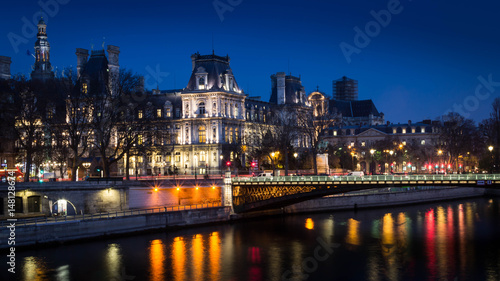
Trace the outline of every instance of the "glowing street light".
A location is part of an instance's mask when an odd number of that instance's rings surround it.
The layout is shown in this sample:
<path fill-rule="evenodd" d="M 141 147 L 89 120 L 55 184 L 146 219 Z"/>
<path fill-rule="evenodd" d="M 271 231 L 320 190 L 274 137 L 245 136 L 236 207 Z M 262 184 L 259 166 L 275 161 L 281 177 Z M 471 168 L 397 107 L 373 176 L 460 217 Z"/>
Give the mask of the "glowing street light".
<path fill-rule="evenodd" d="M 494 163 L 493 155 L 492 150 L 493 152 L 494 147 L 490 145 L 488 148 L 489 152 L 490 150 L 492 160 L 492 164 L 490 170 L 491 168 L 491 172 L 489 173 L 493 173 L 493 169 Z"/>
<path fill-rule="evenodd" d="M 296 174 L 295 174 L 297 177 L 298 173 L 298 165 L 297 160 L 298 154 L 296 151 L 293 155 L 295 159 L 296 170 Z"/>

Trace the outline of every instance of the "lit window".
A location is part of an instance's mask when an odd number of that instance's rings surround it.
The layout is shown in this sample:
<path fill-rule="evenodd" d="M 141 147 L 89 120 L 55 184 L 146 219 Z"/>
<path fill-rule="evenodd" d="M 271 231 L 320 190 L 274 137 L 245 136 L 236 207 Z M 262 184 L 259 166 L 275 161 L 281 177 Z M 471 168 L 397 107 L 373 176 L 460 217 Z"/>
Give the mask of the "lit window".
<path fill-rule="evenodd" d="M 175 162 L 180 162 L 181 161 L 181 157 L 180 152 L 176 152 L 175 155 Z"/>
<path fill-rule="evenodd" d="M 337 130 L 333 131 L 333 136 L 337 136 L 337 131 L 335 131 Z"/>
<path fill-rule="evenodd" d="M 171 117 L 171 108 L 167 108 L 166 111 L 166 117 Z"/>
<path fill-rule="evenodd" d="M 425 140 L 421 140 L 421 145 L 425 145 Z"/>
<path fill-rule="evenodd" d="M 138 144 L 138 145 L 142 145 L 143 143 L 143 135 L 138 135 L 138 142 L 137 140 Z"/>
<path fill-rule="evenodd" d="M 202 76 L 200 79 L 199 77 L 199 90 L 204 90 L 205 88 L 205 80 Z"/>
<path fill-rule="evenodd" d="M 156 158 L 156 162 L 161 162 L 162 160 L 162 156 L 161 155 L 157 155 Z"/>
<path fill-rule="evenodd" d="M 138 113 L 138 119 L 142 119 L 143 117 L 143 110 L 139 110 Z"/>
<path fill-rule="evenodd" d="M 206 160 L 206 155 L 205 151 L 201 151 L 200 154 L 200 161 L 205 162 Z"/>
<path fill-rule="evenodd" d="M 351 142 L 350 146 L 353 147 L 354 147 L 354 142 Z"/>
<path fill-rule="evenodd" d="M 160 118 L 162 117 L 162 109 L 157 109 L 157 117 Z"/>
<path fill-rule="evenodd" d="M 406 141 L 404 141 L 401 143 L 405 146 L 406 145 Z"/>
<path fill-rule="evenodd" d="M 425 133 L 425 128 L 423 126 L 421 129 L 421 133 Z"/>
<path fill-rule="evenodd" d="M 229 140 L 228 136 L 229 138 L 229 134 L 228 129 L 229 128 L 225 127 L 224 136 L 225 134 L 225 141 L 227 144 Z"/>
<path fill-rule="evenodd" d="M 88 93 L 88 87 L 87 83 L 83 83 L 82 86 L 82 91 L 84 94 Z"/>
<path fill-rule="evenodd" d="M 233 128 L 230 128 L 229 131 L 229 143 L 233 143 Z"/>
<path fill-rule="evenodd" d="M 365 141 L 361 142 L 361 146 L 363 147 L 367 144 L 364 142 Z"/>
<path fill-rule="evenodd" d="M 238 142 L 239 140 L 238 128 L 235 128 L 235 142 Z"/>
<path fill-rule="evenodd" d="M 205 143 L 206 141 L 206 131 L 205 126 L 200 126 L 198 129 L 199 143 Z"/>
<path fill-rule="evenodd" d="M 141 156 L 138 157 L 138 162 L 141 163 L 143 162 L 143 157 Z"/>
<path fill-rule="evenodd" d="M 406 134 L 406 128 L 403 128 L 402 131 L 403 134 Z"/>

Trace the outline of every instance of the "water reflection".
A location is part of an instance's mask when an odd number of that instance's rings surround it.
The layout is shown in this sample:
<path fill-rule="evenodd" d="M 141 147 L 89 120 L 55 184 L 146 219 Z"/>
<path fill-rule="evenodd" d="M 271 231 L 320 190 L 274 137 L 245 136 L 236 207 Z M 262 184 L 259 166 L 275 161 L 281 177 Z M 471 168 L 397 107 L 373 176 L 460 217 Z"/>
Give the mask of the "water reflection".
<path fill-rule="evenodd" d="M 305 228 L 312 230 L 314 229 L 314 222 L 311 218 L 307 218 L 305 224 Z"/>
<path fill-rule="evenodd" d="M 89 280 L 119 280 L 123 269 L 137 280 L 283 280 L 303 280 L 306 273 L 312 280 L 500 280 L 500 246 L 495 235 L 499 230 L 498 199 L 494 199 L 491 207 L 483 207 L 473 200 L 440 204 L 341 213 L 299 215 L 282 218 L 273 218 L 221 226 L 211 226 L 174 232 L 177 237 L 173 237 L 171 233 L 159 233 L 115 239 L 111 242 L 93 242 L 42 250 L 19 256 L 19 268 L 23 270 L 20 280 L 80 280 L 88 275 Z M 329 253 L 328 258 L 324 260 L 315 256 L 316 247 L 321 247 L 320 254 Z M 339 248 L 329 249 L 328 245 L 335 242 L 341 243 Z M 95 258 L 89 260 L 89 253 L 95 254 Z M 0 273 L 0 280 L 6 280 Z"/>
<path fill-rule="evenodd" d="M 151 241 L 150 248 L 150 255 L 149 253 L 150 261 L 150 280 L 156 281 L 165 280 L 164 271 L 165 251 L 163 242 L 159 239 Z"/>
<path fill-rule="evenodd" d="M 359 231 L 360 223 L 360 222 L 352 218 L 348 220 L 347 225 L 348 230 L 347 231 L 346 239 L 346 243 L 356 246 L 358 246 L 361 244 L 360 240 L 361 240 Z"/>
<path fill-rule="evenodd" d="M 24 276 L 24 280 L 29 281 L 33 281 L 46 280 L 47 269 L 44 261 L 41 259 L 37 257 L 29 256 L 31 257 L 26 257 L 24 260 L 23 270 Z"/>
<path fill-rule="evenodd" d="M 110 279 L 115 278 L 119 278 L 121 275 L 121 271 L 122 265 L 121 267 L 122 258 L 121 249 L 119 244 L 114 243 L 108 245 L 105 254 L 105 262 L 107 275 Z"/>
<path fill-rule="evenodd" d="M 186 271 L 185 273 L 186 267 L 186 246 L 184 241 L 182 237 L 177 237 L 173 239 L 171 250 L 172 248 L 171 258 L 173 273 L 174 280 L 182 281 L 186 279 Z"/>

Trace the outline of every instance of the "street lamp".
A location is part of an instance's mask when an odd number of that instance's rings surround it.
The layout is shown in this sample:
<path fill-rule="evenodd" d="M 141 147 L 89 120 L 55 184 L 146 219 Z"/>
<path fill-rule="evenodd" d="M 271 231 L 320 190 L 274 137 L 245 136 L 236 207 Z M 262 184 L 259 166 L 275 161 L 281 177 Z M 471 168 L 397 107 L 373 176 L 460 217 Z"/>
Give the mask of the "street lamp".
<path fill-rule="evenodd" d="M 296 174 L 295 174 L 297 177 L 298 173 L 298 165 L 297 161 L 298 153 L 295 152 L 293 155 L 295 159 L 296 170 Z"/>
<path fill-rule="evenodd" d="M 90 162 L 84 162 L 82 164 L 83 166 L 86 170 L 87 178 L 88 176 L 88 169 L 90 168 L 91 164 Z"/>
<path fill-rule="evenodd" d="M 373 166 L 374 162 L 373 161 L 373 155 L 375 151 L 376 150 L 372 149 L 370 151 L 371 157 L 371 161 L 370 166 L 371 174 L 373 174 L 375 170 Z"/>
<path fill-rule="evenodd" d="M 492 151 L 493 151 L 494 147 L 490 145 L 488 148 L 489 152 L 490 150 L 492 161 L 490 171 L 490 173 L 493 173 L 494 159 Z"/>

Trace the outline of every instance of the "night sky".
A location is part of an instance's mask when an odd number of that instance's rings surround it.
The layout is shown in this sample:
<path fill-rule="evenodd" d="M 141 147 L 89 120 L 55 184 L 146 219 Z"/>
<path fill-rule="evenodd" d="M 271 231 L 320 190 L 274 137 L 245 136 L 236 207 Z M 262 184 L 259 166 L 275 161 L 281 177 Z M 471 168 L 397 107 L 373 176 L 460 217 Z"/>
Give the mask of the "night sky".
<path fill-rule="evenodd" d="M 76 66 L 75 48 L 101 49 L 103 42 L 121 47 L 120 65 L 146 76 L 148 88 L 156 88 L 154 75 L 159 75 L 159 89 L 184 88 L 192 72 L 190 55 L 198 51 L 202 54 L 211 54 L 213 45 L 217 56 L 229 54 L 235 78 L 247 94 L 268 100 L 271 86 L 270 75 L 277 72 L 285 72 L 300 76 L 308 94 L 317 88 L 330 96 L 332 92 L 332 80 L 345 76 L 359 80 L 359 99 L 373 99 L 379 111 L 384 112 L 386 120 L 396 123 L 426 119 L 434 119 L 455 107 L 458 112 L 478 122 L 489 116 L 492 100 L 500 94 L 500 23 L 498 17 L 500 6 L 498 1 L 461 1 L 395 0 L 303 1 L 212 0 L 198 1 L 112 1 L 40 0 L 49 4 L 46 17 L 48 38 L 51 45 L 51 63 L 60 72 L 63 67 Z M 29 21 L 36 20 L 41 8 L 37 1 L 9 1 L 2 4 L 0 32 L 1 36 L 0 55 L 12 57 L 12 73 L 29 74 L 34 60 L 26 51 L 32 52 L 36 38 L 26 26 L 23 17 Z M 348 46 L 353 53 L 349 56 L 344 55 L 340 46 Z M 374 24 L 374 13 L 379 15 L 383 24 Z M 363 30 L 364 34 L 355 38 L 356 30 Z M 11 44 L 13 36 L 21 42 Z M 385 16 L 391 14 L 390 22 Z"/>

